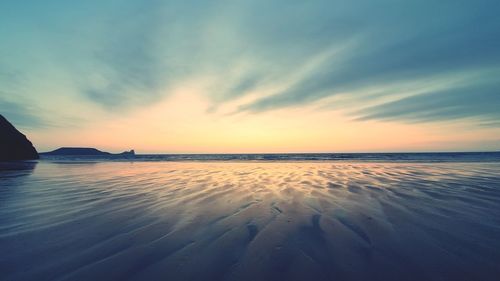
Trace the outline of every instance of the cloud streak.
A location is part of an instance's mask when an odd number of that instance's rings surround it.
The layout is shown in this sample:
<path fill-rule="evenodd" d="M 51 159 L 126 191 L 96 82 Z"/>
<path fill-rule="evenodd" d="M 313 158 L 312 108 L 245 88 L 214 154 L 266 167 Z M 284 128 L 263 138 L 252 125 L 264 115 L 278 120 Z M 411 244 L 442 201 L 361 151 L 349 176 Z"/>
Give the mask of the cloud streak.
<path fill-rule="evenodd" d="M 500 65 L 500 23 L 490 11 L 491 7 L 484 2 L 467 8 L 451 4 L 431 4 L 420 7 L 399 7 L 397 3 L 391 6 L 394 10 L 388 10 L 381 13 L 350 15 L 354 18 L 363 18 L 368 25 L 364 27 L 357 45 L 322 63 L 307 76 L 284 90 L 262 98 L 240 107 L 242 111 L 260 112 L 283 107 L 301 105 L 346 92 L 355 92 L 368 87 L 385 87 L 389 85 L 416 80 L 428 80 L 438 76 L 462 75 L 465 71 L 484 72 L 487 76 L 493 70 L 498 77 Z M 476 115 L 483 112 L 477 109 L 489 103 L 500 105 L 499 86 L 485 87 L 472 81 L 468 89 L 454 89 L 452 85 L 447 91 L 428 93 L 421 97 L 415 97 L 408 100 L 418 104 L 412 107 L 405 106 L 406 111 L 426 106 L 426 100 L 439 99 L 442 112 L 438 106 L 431 107 L 435 110 L 429 121 Z M 367 114 L 360 112 L 362 119 L 386 116 L 382 114 Z M 459 107 L 466 112 L 448 111 L 451 106 Z M 456 9 L 438 17 L 439 10 L 447 10 Z M 402 102 L 392 104 L 393 107 L 404 106 Z M 410 15 L 404 14 L 414 8 Z M 477 94 L 483 98 L 476 99 Z M 433 12 L 429 9 L 439 9 Z M 363 99 L 358 102 L 363 105 Z"/>
<path fill-rule="evenodd" d="M 6 117 L 10 121 L 17 126 L 23 128 L 44 128 L 48 125 L 40 116 L 33 114 L 33 107 L 27 108 L 23 105 L 19 103 L 13 102 L 8 101 L 0 99 L 0 113 Z"/>
<path fill-rule="evenodd" d="M 428 122 L 470 118 L 480 124 L 498 124 L 499 115 L 496 109 L 500 103 L 500 85 L 495 81 L 500 75 L 500 22 L 496 13 L 500 8 L 498 1 L 419 1 L 405 2 L 389 0 L 379 1 L 262 1 L 144 1 L 86 1 L 78 4 L 52 0 L 36 6 L 38 13 L 28 12 L 17 18 L 9 17 L 10 30 L 0 29 L 9 38 L 21 46 L 23 40 L 16 37 L 27 26 L 44 41 L 32 52 L 41 56 L 51 53 L 58 71 L 70 77 L 78 99 L 89 101 L 111 111 L 122 112 L 151 105 L 165 98 L 176 85 L 197 77 L 213 77 L 203 94 L 213 103 L 213 108 L 235 101 L 244 100 L 237 105 L 239 112 L 258 113 L 282 108 L 306 106 L 332 97 L 348 95 L 351 103 L 331 107 L 351 112 L 356 120 L 383 120 L 417 122 Z M 23 7 L 13 1 L 4 1 L 0 10 L 20 15 Z M 391 102 L 377 103 L 366 95 L 366 90 L 379 88 L 376 98 L 390 97 Z M 440 89 L 419 91 L 430 79 L 441 85 Z M 449 79 L 464 76 L 468 83 L 457 85 L 449 84 Z M 249 100 L 248 95 L 265 89 L 275 89 Z M 412 85 L 395 92 L 392 85 Z M 11 46 L 0 50 L 11 52 Z M 42 38 L 52 38 L 49 43 Z M 26 64 L 25 71 L 31 71 Z M 16 114 L 23 114 L 19 108 Z"/>
<path fill-rule="evenodd" d="M 444 90 L 424 93 L 375 106 L 357 112 L 358 120 L 406 120 L 412 122 L 420 122 L 441 121 L 466 118 L 477 118 L 483 120 L 500 120 L 500 113 L 498 109 L 500 83 L 496 77 L 482 83 L 476 83 L 460 87 L 451 87 Z"/>

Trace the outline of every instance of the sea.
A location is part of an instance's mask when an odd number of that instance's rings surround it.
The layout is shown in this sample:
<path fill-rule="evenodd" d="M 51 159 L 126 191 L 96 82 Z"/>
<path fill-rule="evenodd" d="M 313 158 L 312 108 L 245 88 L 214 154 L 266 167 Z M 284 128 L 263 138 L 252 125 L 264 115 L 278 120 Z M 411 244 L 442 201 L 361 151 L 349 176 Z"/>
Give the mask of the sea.
<path fill-rule="evenodd" d="M 476 153 L 363 153 L 297 154 L 184 154 L 89 157 L 61 156 L 42 156 L 41 160 L 0 163 L 0 280 L 382 280 L 500 280 L 500 152 Z"/>
<path fill-rule="evenodd" d="M 90 161 L 345 161 L 368 162 L 425 162 L 429 163 L 442 162 L 500 162 L 500 152 L 433 152 L 431 153 L 300 153 L 236 154 L 140 154 L 133 156 L 115 155 L 93 156 L 54 156 L 44 155 L 41 159 L 48 160 L 79 161 L 85 160 Z"/>

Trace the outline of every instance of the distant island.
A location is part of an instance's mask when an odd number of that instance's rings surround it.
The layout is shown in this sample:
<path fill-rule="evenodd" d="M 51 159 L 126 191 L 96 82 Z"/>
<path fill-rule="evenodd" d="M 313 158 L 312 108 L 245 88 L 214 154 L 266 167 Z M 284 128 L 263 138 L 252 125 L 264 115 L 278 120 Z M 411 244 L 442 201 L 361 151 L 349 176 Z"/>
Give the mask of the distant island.
<path fill-rule="evenodd" d="M 40 153 L 40 155 L 55 156 L 113 156 L 111 155 L 120 156 L 135 156 L 135 150 L 126 151 L 121 153 L 115 154 L 107 152 L 102 151 L 95 148 L 75 147 L 63 147 L 53 151 Z"/>

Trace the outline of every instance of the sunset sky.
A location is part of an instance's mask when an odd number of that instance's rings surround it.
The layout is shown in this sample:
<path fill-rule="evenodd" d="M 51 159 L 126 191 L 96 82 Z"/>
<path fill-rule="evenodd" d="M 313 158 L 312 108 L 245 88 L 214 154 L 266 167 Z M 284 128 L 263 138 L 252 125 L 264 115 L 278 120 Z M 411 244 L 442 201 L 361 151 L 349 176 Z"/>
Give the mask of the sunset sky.
<path fill-rule="evenodd" d="M 115 152 L 134 148 L 139 153 L 340 152 L 431 151 L 500 151 L 500 1 L 427 0 L 410 2 L 390 0 L 316 1 L 281 0 L 185 1 L 135 0 L 37 1 L 1 0 L 0 5 L 0 112 L 29 137 L 40 152 L 64 146 L 87 146 Z"/>

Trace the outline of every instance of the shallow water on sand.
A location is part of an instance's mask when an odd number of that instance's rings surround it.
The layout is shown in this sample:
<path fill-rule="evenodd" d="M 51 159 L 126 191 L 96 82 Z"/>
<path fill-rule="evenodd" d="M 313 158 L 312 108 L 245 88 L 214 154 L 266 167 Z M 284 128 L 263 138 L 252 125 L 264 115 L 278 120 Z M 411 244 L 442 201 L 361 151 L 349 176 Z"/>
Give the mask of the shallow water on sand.
<path fill-rule="evenodd" d="M 41 161 L 0 170 L 0 280 L 498 280 L 500 273 L 500 163 L 426 163 L 222 162 L 71 162 L 61 163 Z"/>

